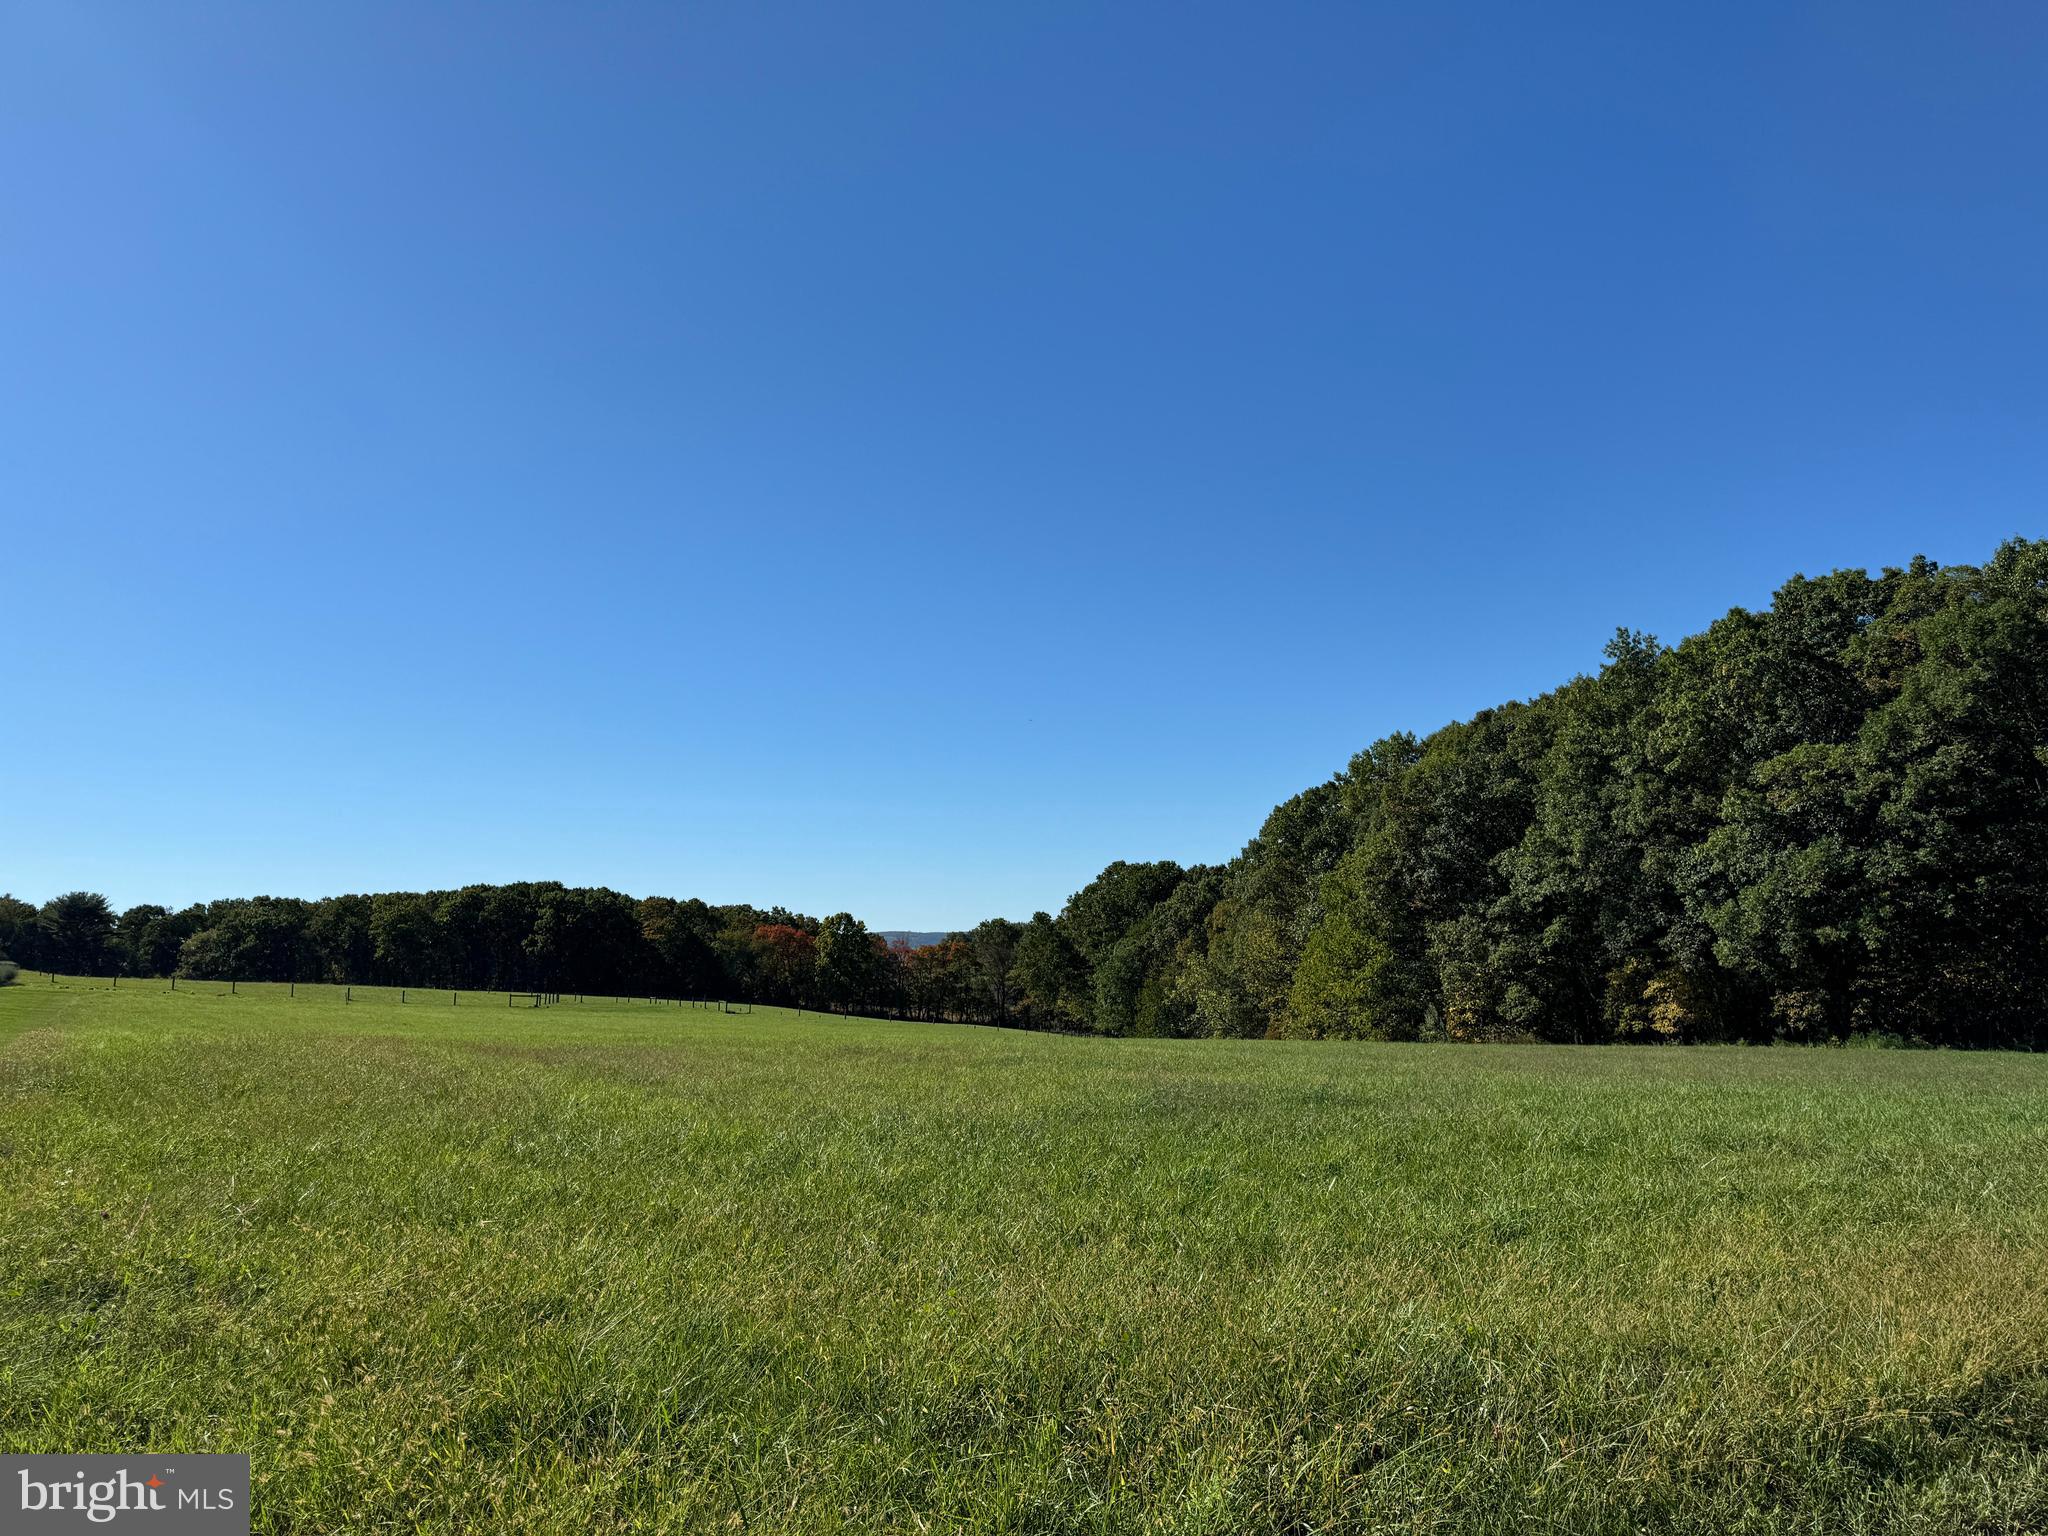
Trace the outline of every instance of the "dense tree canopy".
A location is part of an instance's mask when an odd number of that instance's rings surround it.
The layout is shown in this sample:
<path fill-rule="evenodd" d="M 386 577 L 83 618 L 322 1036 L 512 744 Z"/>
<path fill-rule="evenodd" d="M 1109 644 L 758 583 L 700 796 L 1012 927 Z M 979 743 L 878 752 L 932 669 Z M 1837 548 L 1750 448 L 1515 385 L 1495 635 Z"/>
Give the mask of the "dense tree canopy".
<path fill-rule="evenodd" d="M 1597 673 L 1419 737 L 1400 733 L 1369 745 L 1340 774 L 1284 803 L 1227 866 L 1114 862 L 1054 914 L 989 921 L 927 949 L 892 948 L 847 912 L 827 918 L 540 883 L 301 900 L 264 897 L 112 914 L 103 898 L 75 891 L 37 907 L 0 895 L 0 957 L 63 971 L 751 998 L 800 1006 L 1128 1034 L 1586 1041 L 1823 1040 L 1878 1033 L 1926 1043 L 2048 1046 L 2048 542 L 2012 541 L 1982 567 L 1911 566 L 1790 581 L 1763 612 L 1736 611 L 1674 648 L 1624 630 Z"/>

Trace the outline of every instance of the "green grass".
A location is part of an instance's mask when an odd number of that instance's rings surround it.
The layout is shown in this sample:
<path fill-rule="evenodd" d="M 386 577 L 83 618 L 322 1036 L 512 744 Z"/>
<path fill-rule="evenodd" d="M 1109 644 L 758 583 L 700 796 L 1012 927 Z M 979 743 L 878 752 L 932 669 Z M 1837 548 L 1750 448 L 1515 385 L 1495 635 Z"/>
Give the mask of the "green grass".
<path fill-rule="evenodd" d="M 0 1443 L 6 1450 L 251 1450 L 258 1530 L 1303 1532 L 2036 1531 L 2048 1528 L 2048 1058 L 1894 1052 L 1485 1048 L 1121 1041 L 596 1002 L 538 1011 L 302 996 L 41 984 L 0 989 Z"/>

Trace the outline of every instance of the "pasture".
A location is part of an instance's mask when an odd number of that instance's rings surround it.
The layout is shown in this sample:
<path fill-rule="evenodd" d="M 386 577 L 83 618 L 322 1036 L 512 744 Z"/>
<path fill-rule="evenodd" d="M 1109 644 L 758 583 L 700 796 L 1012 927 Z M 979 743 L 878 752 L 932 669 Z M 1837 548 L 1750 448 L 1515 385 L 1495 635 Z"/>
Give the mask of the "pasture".
<path fill-rule="evenodd" d="M 1499 1048 L 1119 1040 L 594 1001 L 537 1010 L 274 988 L 24 982 L 0 991 L 0 1443 L 6 1450 L 250 1450 L 258 1531 L 1265 1532 L 2018 1532 L 2048 1529 L 2048 1058 L 1871 1050 Z"/>

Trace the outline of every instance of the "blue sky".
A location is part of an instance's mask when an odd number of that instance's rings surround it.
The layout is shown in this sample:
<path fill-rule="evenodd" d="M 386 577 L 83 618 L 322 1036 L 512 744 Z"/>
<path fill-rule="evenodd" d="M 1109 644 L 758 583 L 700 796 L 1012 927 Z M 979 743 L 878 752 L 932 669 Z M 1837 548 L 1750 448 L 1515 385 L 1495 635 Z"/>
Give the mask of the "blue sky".
<path fill-rule="evenodd" d="M 83 885 L 124 903 L 543 879 L 857 913 L 879 926 L 943 927 L 1057 906 L 1111 858 L 1227 859 L 1269 810 L 1390 729 L 1425 729 L 1592 668 L 1617 623 L 1677 638 L 1801 570 L 1984 557 L 2003 536 L 2040 533 L 2048 465 L 2048 12 L 2035 5 L 1639 6 L 151 5 L 13 2 L 0 20 L 0 607 L 10 645 L 0 712 L 0 885 L 35 899 Z"/>

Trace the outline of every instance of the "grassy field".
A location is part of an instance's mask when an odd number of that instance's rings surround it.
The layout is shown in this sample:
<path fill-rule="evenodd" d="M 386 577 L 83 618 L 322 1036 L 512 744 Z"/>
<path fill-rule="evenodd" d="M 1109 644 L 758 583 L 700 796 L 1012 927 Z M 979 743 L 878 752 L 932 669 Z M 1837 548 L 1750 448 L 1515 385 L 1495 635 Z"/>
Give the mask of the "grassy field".
<path fill-rule="evenodd" d="M 534 1012 L 467 995 L 459 1004 L 126 984 L 117 992 L 29 981 L 0 991 L 0 1433 L 5 1450 L 251 1450 L 258 1530 L 1300 1532 L 2015 1532 L 2048 1530 L 2048 1058 L 1874 1051 L 1612 1050 L 1116 1041 L 590 1001 Z"/>

